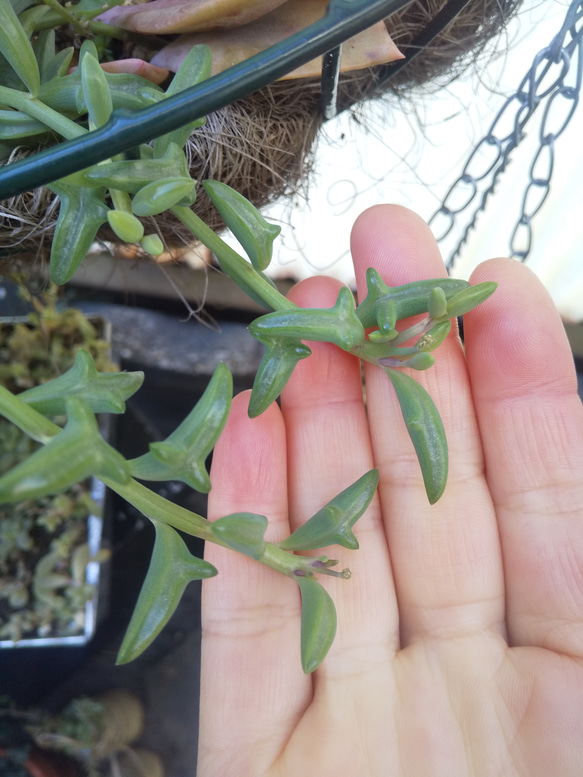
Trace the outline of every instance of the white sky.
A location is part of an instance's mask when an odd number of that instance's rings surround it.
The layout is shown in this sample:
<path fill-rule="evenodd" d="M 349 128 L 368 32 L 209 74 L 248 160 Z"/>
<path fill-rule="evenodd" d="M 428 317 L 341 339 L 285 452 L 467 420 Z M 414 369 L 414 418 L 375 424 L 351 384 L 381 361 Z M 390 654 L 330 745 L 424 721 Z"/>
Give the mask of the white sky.
<path fill-rule="evenodd" d="M 329 123 L 318 150 L 316 176 L 309 189 L 308 202 L 272 206 L 264 215 L 284 224 L 271 274 L 299 277 L 326 272 L 351 283 L 352 273 L 348 250 L 350 228 L 356 217 L 368 206 L 381 202 L 395 202 L 412 208 L 428 220 L 463 167 L 466 156 L 484 134 L 507 96 L 513 93 L 528 70 L 536 53 L 548 44 L 561 27 L 568 4 L 567 0 L 525 0 L 524 7 L 499 44 L 501 55 L 434 95 L 423 95 L 415 100 L 415 114 L 404 112 L 395 100 L 369 104 L 366 111 L 366 131 L 346 113 Z M 535 220 L 533 246 L 528 263 L 549 288 L 566 320 L 583 320 L 583 198 L 578 186 L 583 176 L 583 107 L 579 107 L 569 126 L 556 145 L 551 193 Z M 455 276 L 467 277 L 474 265 L 487 258 L 507 254 L 511 231 L 518 217 L 529 168 L 538 146 L 538 119 L 534 117 L 527 127 L 527 134 L 455 268 Z M 464 213 L 455 236 L 461 235 L 466 217 Z M 451 247 L 443 243 L 442 248 L 446 257 Z"/>

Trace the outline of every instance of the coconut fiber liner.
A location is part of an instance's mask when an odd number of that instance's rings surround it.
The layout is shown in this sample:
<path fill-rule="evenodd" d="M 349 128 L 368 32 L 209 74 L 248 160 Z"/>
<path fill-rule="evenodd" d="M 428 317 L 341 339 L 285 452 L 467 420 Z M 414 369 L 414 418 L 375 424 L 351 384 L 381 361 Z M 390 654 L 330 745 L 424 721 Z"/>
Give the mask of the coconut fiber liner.
<path fill-rule="evenodd" d="M 301 79 L 277 82 L 209 115 L 205 125 L 191 134 L 187 151 L 192 176 L 197 182 L 211 177 L 230 185 L 260 208 L 283 196 L 290 196 L 306 190 L 313 162 L 318 134 L 323 125 L 319 79 Z M 388 100 L 407 99 L 416 86 L 449 82 L 483 55 L 485 44 L 496 39 L 522 0 L 473 0 L 429 45 L 415 46 L 436 16 L 447 6 L 447 0 L 417 0 L 385 21 L 395 45 L 411 60 L 388 81 L 384 81 L 389 64 L 341 74 L 338 92 L 338 108 L 357 110 L 367 99 L 383 97 Z M 44 187 L 0 202 L 0 255 L 18 254 L 20 259 L 45 259 L 48 255 L 59 208 L 57 196 Z M 193 244 L 193 236 L 170 214 L 162 214 L 148 224 L 148 231 L 158 231 L 168 248 Z M 193 209 L 214 230 L 220 231 L 225 226 L 200 186 Z M 118 240 L 106 225 L 98 234 L 98 239 L 114 243 Z M 31 153 L 30 149 L 15 149 L 8 163 Z"/>

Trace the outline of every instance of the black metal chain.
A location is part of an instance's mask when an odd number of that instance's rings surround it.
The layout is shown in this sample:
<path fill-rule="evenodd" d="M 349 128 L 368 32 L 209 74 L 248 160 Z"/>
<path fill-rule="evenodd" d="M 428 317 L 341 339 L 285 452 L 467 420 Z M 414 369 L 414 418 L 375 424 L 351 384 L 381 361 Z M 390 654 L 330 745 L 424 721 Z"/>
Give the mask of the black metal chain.
<path fill-rule="evenodd" d="M 501 175 L 508 165 L 511 153 L 525 137 L 525 127 L 537 109 L 544 106 L 539 132 L 538 145 L 529 169 L 529 179 L 524 191 L 520 214 L 510 238 L 510 256 L 525 261 L 532 247 L 532 221 L 541 208 L 550 191 L 554 162 L 556 141 L 566 129 L 576 110 L 580 96 L 583 72 L 583 0 L 571 0 L 562 28 L 548 46 L 537 53 L 529 70 L 522 80 L 516 92 L 508 98 L 492 122 L 488 131 L 471 152 L 460 175 L 450 188 L 440 206 L 428 222 L 435 229 L 439 221 L 445 222 L 444 228 L 436 237 L 439 242 L 450 234 L 456 223 L 456 218 L 477 202 L 456 247 L 447 261 L 448 270 L 460 252 Z M 510 122 L 512 129 L 504 135 L 502 128 Z M 556 127 L 551 126 L 558 115 L 562 116 Z M 461 204 L 454 204 L 457 197 Z"/>

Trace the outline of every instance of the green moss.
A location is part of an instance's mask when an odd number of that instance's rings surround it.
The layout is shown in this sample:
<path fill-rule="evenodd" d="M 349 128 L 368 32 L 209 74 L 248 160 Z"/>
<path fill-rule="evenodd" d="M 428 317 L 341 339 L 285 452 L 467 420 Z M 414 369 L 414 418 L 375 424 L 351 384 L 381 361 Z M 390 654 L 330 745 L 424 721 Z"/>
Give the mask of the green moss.
<path fill-rule="evenodd" d="M 87 545 L 86 519 L 99 509 L 90 496 L 90 482 L 74 486 L 60 494 L 10 505 L 0 505 L 0 639 L 18 640 L 26 637 L 47 636 L 63 636 L 83 631 L 82 615 L 85 604 L 94 592 L 80 573 L 79 550 Z M 80 347 L 91 353 L 100 371 L 115 371 L 117 367 L 109 360 L 109 344 L 79 310 L 60 307 L 56 287 L 51 287 L 44 295 L 34 298 L 27 291 L 22 292 L 35 306 L 27 321 L 12 325 L 0 324 L 0 383 L 15 394 L 52 379 L 69 369 Z M 0 475 L 27 459 L 39 445 L 5 419 L 0 418 Z M 50 569 L 43 572 L 43 561 L 51 557 Z M 63 418 L 51 418 L 62 426 Z"/>

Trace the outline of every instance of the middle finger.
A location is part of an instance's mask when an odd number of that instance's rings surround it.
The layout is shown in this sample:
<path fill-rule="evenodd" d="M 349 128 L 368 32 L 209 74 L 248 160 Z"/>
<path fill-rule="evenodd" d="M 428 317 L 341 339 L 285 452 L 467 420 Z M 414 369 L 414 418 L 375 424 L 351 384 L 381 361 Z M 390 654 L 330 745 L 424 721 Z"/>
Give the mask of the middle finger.
<path fill-rule="evenodd" d="M 483 472 L 482 447 L 475 417 L 463 351 L 456 334 L 452 333 L 436 353 L 436 365 L 426 372 L 412 372 L 412 377 L 426 388 L 437 406 L 445 426 L 449 450 L 449 478 L 444 494 L 435 505 L 430 505 L 425 493 L 419 466 L 388 377 L 378 367 L 366 365 L 367 394 L 373 448 L 380 475 L 379 492 L 386 526 L 399 606 L 401 646 L 420 639 L 452 637 L 492 628 L 502 633 L 504 612 L 503 576 L 496 520 Z M 421 219 L 407 209 L 390 206 L 378 206 L 364 213 L 354 227 L 352 245 L 360 297 L 366 294 L 363 274 L 372 263 L 389 286 L 445 275 L 443 263 L 429 229 Z"/>

